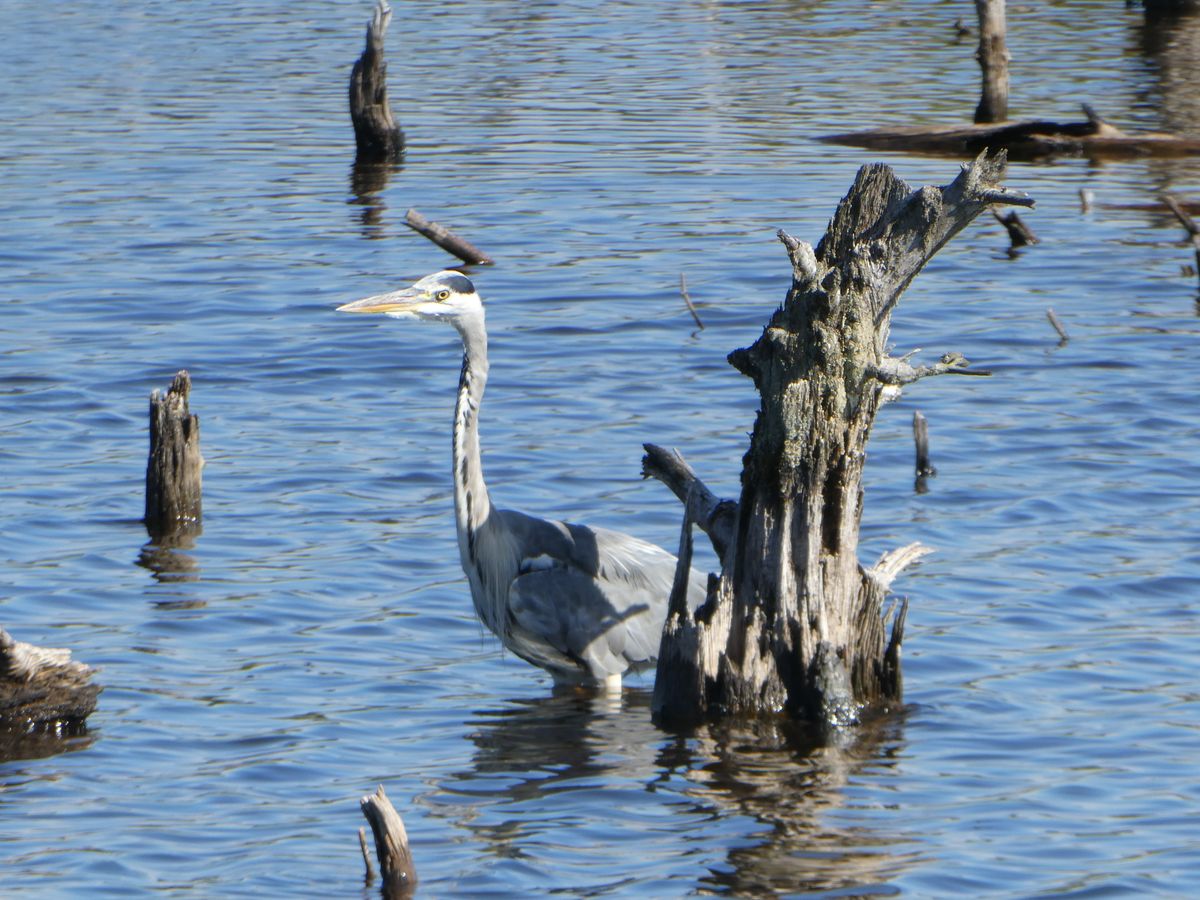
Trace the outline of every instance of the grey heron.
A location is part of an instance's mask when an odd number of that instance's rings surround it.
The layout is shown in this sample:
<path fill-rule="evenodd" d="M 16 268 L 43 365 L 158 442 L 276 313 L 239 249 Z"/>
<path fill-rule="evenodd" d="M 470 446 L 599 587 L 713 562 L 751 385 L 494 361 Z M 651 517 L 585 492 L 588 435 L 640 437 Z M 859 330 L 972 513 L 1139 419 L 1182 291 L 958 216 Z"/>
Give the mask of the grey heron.
<path fill-rule="evenodd" d="M 452 464 L 455 512 L 460 555 L 478 617 L 515 655 L 550 672 L 556 683 L 596 683 L 610 690 L 619 690 L 623 673 L 649 668 L 656 660 L 677 558 L 658 546 L 621 532 L 543 519 L 494 506 L 483 477 L 477 418 L 489 371 L 484 306 L 470 278 L 450 270 L 430 274 L 406 288 L 341 305 L 338 310 L 453 324 L 462 340 L 464 352 L 454 415 Z M 693 569 L 689 578 L 689 607 L 703 602 L 705 578 Z"/>

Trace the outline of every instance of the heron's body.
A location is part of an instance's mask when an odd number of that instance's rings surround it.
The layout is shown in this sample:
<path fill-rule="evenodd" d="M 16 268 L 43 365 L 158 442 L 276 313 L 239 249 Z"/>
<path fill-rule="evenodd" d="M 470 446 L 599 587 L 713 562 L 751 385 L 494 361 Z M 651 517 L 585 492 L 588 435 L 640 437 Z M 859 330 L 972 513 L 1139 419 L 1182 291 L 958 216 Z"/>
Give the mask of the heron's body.
<path fill-rule="evenodd" d="M 483 477 L 477 418 L 488 375 L 487 342 L 483 306 L 469 279 L 457 272 L 444 271 L 422 279 L 409 288 L 341 306 L 350 312 L 382 312 L 393 316 L 446 321 L 455 326 L 463 340 L 464 352 L 453 430 L 453 467 L 456 522 L 461 557 L 478 617 L 514 654 L 549 671 L 557 681 L 594 681 L 616 688 L 624 672 L 640 670 L 655 664 L 676 564 L 676 557 L 657 546 L 619 532 L 544 519 L 494 507 Z M 693 571 L 689 580 L 690 606 L 702 603 L 704 577 Z"/>

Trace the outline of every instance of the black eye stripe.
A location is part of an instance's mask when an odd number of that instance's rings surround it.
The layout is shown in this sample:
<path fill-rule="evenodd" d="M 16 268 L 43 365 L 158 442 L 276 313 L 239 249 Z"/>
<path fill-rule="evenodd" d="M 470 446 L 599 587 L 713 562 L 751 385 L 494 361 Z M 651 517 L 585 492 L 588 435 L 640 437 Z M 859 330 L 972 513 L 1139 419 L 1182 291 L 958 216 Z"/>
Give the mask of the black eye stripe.
<path fill-rule="evenodd" d="M 442 285 L 457 293 L 464 294 L 474 293 L 475 289 L 469 278 L 460 274 L 452 274 L 439 279 Z"/>

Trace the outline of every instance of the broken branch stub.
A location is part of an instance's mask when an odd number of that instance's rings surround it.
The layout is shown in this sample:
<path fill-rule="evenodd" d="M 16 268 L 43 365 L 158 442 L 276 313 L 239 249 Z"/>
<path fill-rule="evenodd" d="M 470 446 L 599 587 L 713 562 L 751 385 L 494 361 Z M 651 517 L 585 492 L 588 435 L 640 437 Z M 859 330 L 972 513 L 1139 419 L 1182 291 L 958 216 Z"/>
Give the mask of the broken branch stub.
<path fill-rule="evenodd" d="M 785 300 L 753 346 L 730 353 L 730 363 L 753 379 L 762 399 L 744 464 L 731 544 L 724 556 L 721 577 L 698 612 L 673 610 L 664 628 L 653 705 L 659 718 L 691 720 L 714 714 L 759 714 L 783 711 L 831 727 L 852 723 L 866 705 L 899 700 L 901 617 L 895 618 L 889 643 L 882 608 L 887 588 L 858 563 L 857 548 L 863 501 L 862 475 L 867 440 L 886 384 L 881 374 L 897 370 L 886 351 L 891 313 L 904 289 L 940 248 L 992 203 L 1033 204 L 1027 196 L 1000 188 L 1006 157 L 981 155 L 946 186 L 911 190 L 886 165 L 864 165 L 816 248 L 781 234 L 792 261 L 793 281 Z M 941 366 L 916 375 L 962 372 L 962 356 L 947 354 Z"/>

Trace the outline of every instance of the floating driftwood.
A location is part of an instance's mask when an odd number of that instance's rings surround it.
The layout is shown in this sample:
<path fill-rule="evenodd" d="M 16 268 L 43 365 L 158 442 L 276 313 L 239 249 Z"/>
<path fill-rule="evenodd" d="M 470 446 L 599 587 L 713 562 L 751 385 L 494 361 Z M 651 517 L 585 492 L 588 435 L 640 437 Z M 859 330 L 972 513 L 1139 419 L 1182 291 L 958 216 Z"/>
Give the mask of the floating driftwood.
<path fill-rule="evenodd" d="M 903 638 L 904 606 L 897 608 L 888 638 L 883 602 L 893 577 L 927 551 L 916 543 L 884 555 L 871 569 L 858 563 L 857 548 L 863 505 L 862 478 L 868 435 L 885 393 L 929 375 L 974 373 L 960 354 L 948 353 L 932 365 L 915 365 L 887 353 L 891 315 L 903 291 L 938 249 L 992 204 L 1033 205 L 1031 198 L 1000 187 L 1006 156 L 979 157 L 946 186 L 913 190 L 884 165 L 863 166 L 816 248 L 781 232 L 792 266 L 792 284 L 784 301 L 753 346 L 729 354 L 730 364 L 754 381 L 762 402 L 743 461 L 740 501 L 721 505 L 693 474 L 664 479 L 684 501 L 679 563 L 659 655 L 652 707 L 661 719 L 692 720 L 716 714 L 757 715 L 785 712 L 832 729 L 860 721 L 864 707 L 895 702 L 901 693 L 900 648 Z M 691 547 L 691 523 L 714 524 L 727 521 L 714 544 L 723 563 L 719 579 L 710 579 L 706 602 L 693 614 L 682 600 Z M 642 463 L 650 475 L 679 470 L 670 457 Z"/>
<path fill-rule="evenodd" d="M 69 733 L 82 727 L 86 719 L 95 709 L 100 687 L 89 682 L 94 669 L 71 659 L 70 650 L 39 647 L 13 639 L 4 629 L 0 627 L 0 740 L 32 734 Z"/>
<path fill-rule="evenodd" d="M 194 533 L 199 530 L 201 517 L 202 469 L 204 462 L 200 452 L 198 417 L 189 411 L 190 377 L 186 370 L 180 370 L 165 395 L 154 389 L 150 399 L 150 447 L 147 465 L 144 521 L 151 538 L 157 542 L 165 538 Z"/>
<path fill-rule="evenodd" d="M 1111 158 L 1146 156 L 1173 157 L 1200 155 L 1200 140 L 1161 133 L 1129 134 L 1101 119 L 1089 105 L 1082 106 L 1087 119 L 1083 122 L 1058 122 L 1047 120 L 1031 120 L 994 125 L 980 124 L 961 126 L 904 126 L 822 136 L 818 140 L 873 150 L 923 153 L 954 156 L 975 155 L 985 150 L 1006 149 L 1010 158 L 1026 160 L 1065 155 Z"/>
<path fill-rule="evenodd" d="M 349 101 L 351 118 L 356 138 L 357 160 L 364 163 L 396 160 L 402 155 L 405 145 L 403 132 L 393 116 L 387 96 L 386 65 L 384 58 L 384 39 L 392 14 L 391 8 L 385 0 L 379 0 L 367 29 L 365 49 L 353 67 L 349 88 Z"/>
<path fill-rule="evenodd" d="M 416 210 L 411 208 L 406 212 L 405 223 L 410 227 L 446 251 L 468 264 L 488 265 L 493 263 L 492 259 L 469 242 L 437 223 L 429 220 Z"/>
<path fill-rule="evenodd" d="M 382 890 L 386 899 L 410 897 L 417 883 L 417 876 L 403 821 L 387 797 L 381 784 L 374 794 L 361 797 L 360 806 L 372 829 L 382 880 Z M 360 843 L 367 866 L 367 881 L 373 877 L 365 844 L 365 839 L 360 829 Z"/>

